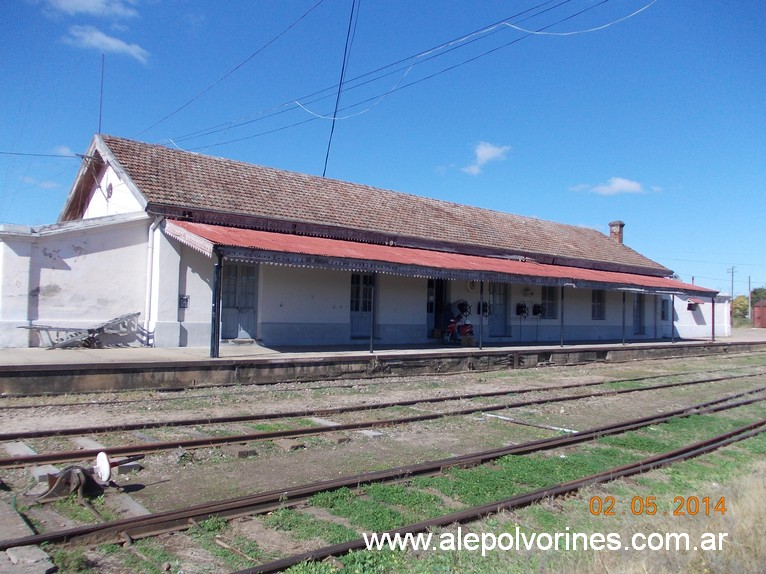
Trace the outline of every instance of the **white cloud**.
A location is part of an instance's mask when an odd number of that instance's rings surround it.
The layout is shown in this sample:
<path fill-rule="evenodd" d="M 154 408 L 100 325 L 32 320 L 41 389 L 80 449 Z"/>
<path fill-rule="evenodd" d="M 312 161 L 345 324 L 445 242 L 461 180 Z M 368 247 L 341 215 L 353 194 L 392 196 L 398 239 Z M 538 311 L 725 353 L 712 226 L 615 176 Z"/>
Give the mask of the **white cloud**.
<path fill-rule="evenodd" d="M 581 184 L 570 187 L 570 191 L 587 191 L 591 193 L 595 193 L 601 195 L 616 195 L 630 193 L 646 193 L 642 184 L 636 181 L 618 177 L 612 177 L 605 183 L 594 186 L 587 184 Z M 654 187 L 651 189 L 659 191 L 661 188 Z"/>
<path fill-rule="evenodd" d="M 111 53 L 127 55 L 137 60 L 143 64 L 146 64 L 149 56 L 149 52 L 143 48 L 136 44 L 129 44 L 117 38 L 109 36 L 92 26 L 75 25 L 70 27 L 68 36 L 64 37 L 64 41 L 72 45 L 83 48 L 92 48 L 105 53 Z"/>
<path fill-rule="evenodd" d="M 37 187 L 48 190 L 53 189 L 60 187 L 59 183 L 49 180 L 38 180 L 30 176 L 25 176 L 21 178 L 22 183 L 31 186 Z"/>
<path fill-rule="evenodd" d="M 61 13 L 72 16 L 82 14 L 101 17 L 126 18 L 138 17 L 138 13 L 132 6 L 135 2 L 128 0 L 127 2 L 120 0 L 44 0 L 48 11 Z"/>
<path fill-rule="evenodd" d="M 53 150 L 53 153 L 60 155 L 65 155 L 67 156 L 76 155 L 73 151 L 72 149 L 67 146 L 63 145 L 58 145 L 60 146 L 56 146 Z"/>
<path fill-rule="evenodd" d="M 505 160 L 508 151 L 512 148 L 509 146 L 498 146 L 482 141 L 477 144 L 474 150 L 475 158 L 473 162 L 467 166 L 462 168 L 463 171 L 472 175 L 478 175 L 482 170 L 484 165 L 492 161 Z"/>
<path fill-rule="evenodd" d="M 592 186 L 589 184 L 580 184 L 572 186 L 568 189 L 571 191 L 578 192 L 590 190 Z"/>

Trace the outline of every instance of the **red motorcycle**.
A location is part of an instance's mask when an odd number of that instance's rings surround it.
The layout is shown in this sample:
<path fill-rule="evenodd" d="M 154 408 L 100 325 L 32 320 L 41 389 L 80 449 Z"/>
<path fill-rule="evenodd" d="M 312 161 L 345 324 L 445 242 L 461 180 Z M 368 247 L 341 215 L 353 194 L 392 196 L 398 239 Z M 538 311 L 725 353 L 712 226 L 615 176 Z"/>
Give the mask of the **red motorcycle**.
<path fill-rule="evenodd" d="M 462 337 L 474 334 L 472 324 L 467 318 L 471 313 L 471 308 L 467 301 L 463 300 L 459 300 L 448 307 L 449 311 L 448 319 L 443 340 L 444 344 L 456 343 L 460 343 Z"/>

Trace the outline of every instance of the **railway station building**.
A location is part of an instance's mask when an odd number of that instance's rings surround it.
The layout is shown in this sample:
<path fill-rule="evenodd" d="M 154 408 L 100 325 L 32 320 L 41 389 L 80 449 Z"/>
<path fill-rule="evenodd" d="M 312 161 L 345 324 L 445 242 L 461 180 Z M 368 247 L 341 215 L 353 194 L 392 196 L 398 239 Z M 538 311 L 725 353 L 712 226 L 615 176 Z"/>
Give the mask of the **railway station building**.
<path fill-rule="evenodd" d="M 39 325 L 64 329 L 90 326 L 130 313 L 140 313 L 138 325 L 157 347 L 211 346 L 211 354 L 220 341 L 254 341 L 269 347 L 314 347 L 321 346 L 442 344 L 451 317 L 472 323 L 475 337 L 487 345 L 659 340 L 677 338 L 707 338 L 729 335 L 729 302 L 713 290 L 675 280 L 671 270 L 628 247 L 623 241 L 623 222 L 611 222 L 609 235 L 587 228 L 562 224 L 324 178 L 258 166 L 105 135 L 94 136 L 57 223 L 35 227 L 0 225 L 0 347 L 44 346 Z"/>

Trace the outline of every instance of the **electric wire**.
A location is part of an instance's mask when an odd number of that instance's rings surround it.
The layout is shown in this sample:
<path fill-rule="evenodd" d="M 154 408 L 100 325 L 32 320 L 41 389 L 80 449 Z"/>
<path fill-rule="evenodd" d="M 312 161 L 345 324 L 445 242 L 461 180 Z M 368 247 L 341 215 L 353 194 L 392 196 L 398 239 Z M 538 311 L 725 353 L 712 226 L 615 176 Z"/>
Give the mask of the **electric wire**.
<path fill-rule="evenodd" d="M 653 0 L 641 8 L 628 15 L 600 26 L 582 30 L 566 32 L 557 32 L 533 31 L 511 24 L 506 24 L 506 25 L 519 31 L 535 35 L 558 36 L 569 36 L 595 32 L 602 30 L 629 19 L 644 11 L 649 8 L 659 0 Z"/>
<path fill-rule="evenodd" d="M 500 23 L 517 18 L 536 10 L 540 10 L 520 20 L 522 22 L 572 2 L 572 0 L 562 0 L 553 6 L 544 8 L 555 0 L 547 0 L 542 3 L 472 32 L 386 65 L 347 80 L 348 85 L 343 90 L 348 91 L 371 83 L 404 70 L 408 70 L 395 86 L 399 85 L 413 67 L 474 43 L 502 30 Z M 298 102 L 303 99 L 307 105 L 330 97 L 338 86 L 330 86 L 306 95 L 268 108 L 259 113 L 259 117 L 247 119 L 241 122 L 231 121 L 174 137 L 175 141 L 183 141 L 217 133 L 263 120 L 294 110 L 296 105 L 310 111 Z M 384 73 L 383 71 L 402 64 L 407 64 Z M 313 114 L 318 118 L 331 119 L 327 116 Z M 298 122 L 287 127 L 305 124 L 307 122 Z M 194 150 L 203 149 L 208 146 L 202 146 Z M 278 129 L 265 132 L 271 134 Z M 443 52 L 434 54 L 443 48 Z M 232 141 L 241 141 L 241 137 Z M 394 91 L 390 89 L 385 95 Z"/>
<path fill-rule="evenodd" d="M 7 151 L 0 151 L 0 155 L 16 156 L 33 157 L 63 158 L 69 159 L 74 158 L 82 158 L 86 156 L 79 154 L 56 154 L 34 153 L 15 152 Z"/>
<path fill-rule="evenodd" d="M 152 129 L 166 120 L 175 115 L 190 105 L 216 86 L 243 67 L 264 50 L 274 43 L 298 24 L 320 5 L 325 1 L 319 0 L 296 20 L 265 44 L 249 55 L 248 57 L 182 105 L 138 133 L 134 137 L 139 136 Z"/>
<path fill-rule="evenodd" d="M 322 177 L 325 177 L 336 123 L 336 118 L 343 89 L 345 75 L 347 70 L 348 63 L 352 38 L 352 30 L 355 30 L 354 20 L 356 11 L 356 17 L 358 20 L 358 15 L 356 0 L 352 0 L 351 12 L 349 19 L 339 82 L 335 104 L 335 110 L 333 116 L 326 152 Z"/>
<path fill-rule="evenodd" d="M 549 4 L 555 0 L 548 0 L 543 3 L 494 23 L 449 41 L 386 65 L 351 79 L 349 83 L 355 82 L 362 79 L 395 66 L 399 66 L 387 72 L 345 88 L 348 90 L 360 87 L 398 73 L 404 70 L 403 74 L 390 90 L 379 96 L 377 100 L 368 108 L 360 112 L 337 119 L 346 119 L 365 113 L 374 107 L 394 91 L 409 74 L 415 66 L 431 60 L 484 39 L 502 30 L 502 24 L 511 19 L 517 18 L 526 13 Z M 334 87 L 329 87 L 294 101 L 293 103 L 308 113 L 322 119 L 332 119 L 332 116 L 317 114 L 301 103 L 300 99 L 314 97 Z M 564 0 L 553 6 L 520 20 L 521 22 L 559 7 L 573 0 Z M 320 100 L 328 96 L 314 98 L 309 104 Z M 399 67 L 406 62 L 410 63 Z"/>
<path fill-rule="evenodd" d="M 494 53 L 517 43 L 532 36 L 532 34 L 526 34 L 511 41 L 491 49 L 418 79 L 405 84 L 400 85 L 396 90 L 397 91 L 414 86 Z M 249 135 L 234 139 L 219 142 L 211 145 L 187 148 L 191 151 L 196 151 L 200 149 L 219 146 L 251 139 L 272 133 L 288 127 L 285 127 Z M 602 0 L 594 5 L 581 10 L 538 29 L 538 31 L 545 30 L 563 22 L 577 17 L 599 6 L 608 2 L 610 0 Z M 340 108 L 339 111 L 345 111 L 372 101 L 378 98 L 381 95 L 378 95 L 362 100 L 348 106 Z M 298 122 L 297 125 L 318 119 L 317 117 L 312 117 L 302 122 Z M 245 123 L 251 123 L 258 120 L 252 120 Z M 180 140 L 184 139 L 183 137 L 173 139 Z"/>
<path fill-rule="evenodd" d="M 345 92 L 368 84 L 406 69 L 410 69 L 416 64 L 421 64 L 434 59 L 483 39 L 490 35 L 502 30 L 499 24 L 550 4 L 552 0 L 548 0 L 536 6 L 494 23 L 419 53 L 386 65 L 351 79 L 348 83 L 355 82 L 383 71 L 394 66 L 414 60 L 420 60 L 398 68 L 346 87 Z M 292 100 L 267 109 L 261 112 L 259 117 L 246 120 L 238 123 L 228 122 L 179 136 L 174 137 L 174 141 L 183 141 L 193 139 L 247 125 L 294 110 L 297 100 Z M 329 90 L 335 90 L 338 86 L 331 86 L 306 95 L 299 99 L 315 98 L 306 103 L 313 103 L 331 96 Z M 282 130 L 283 128 L 276 129 L 215 144 L 220 145 L 237 142 Z M 528 16 L 521 21 L 543 14 L 571 2 L 573 0 L 563 0 L 555 5 Z M 381 96 L 378 95 L 339 110 L 344 111 L 374 100 Z M 293 127 L 308 122 L 302 121 L 285 127 Z M 317 114 L 312 119 L 331 118 Z M 213 146 L 200 146 L 189 149 L 198 150 Z M 447 48 L 443 52 L 434 53 L 443 48 Z M 487 32 L 484 36 L 479 36 L 482 31 Z M 462 43 L 458 43 L 468 38 L 473 38 Z M 564 20 L 559 20 L 551 25 L 559 23 Z M 504 47 L 516 42 L 511 42 Z M 395 91 L 391 89 L 387 93 Z M 600 3 L 608 2 L 604 0 Z"/>
<path fill-rule="evenodd" d="M 548 1 L 504 19 L 429 49 L 348 80 L 351 83 L 411 60 L 409 64 L 347 87 L 345 91 L 365 85 L 404 70 L 404 74 L 394 86 L 386 92 L 361 101 L 340 110 L 349 110 L 361 105 L 371 103 L 369 107 L 359 112 L 341 117 L 337 117 L 337 111 L 331 116 L 319 114 L 310 109 L 299 100 L 319 96 L 307 103 L 314 103 L 330 96 L 324 93 L 338 86 L 325 88 L 298 99 L 275 106 L 264 111 L 260 117 L 239 123 L 227 123 L 214 126 L 209 130 L 199 130 L 190 134 L 173 138 L 179 141 L 197 138 L 246 125 L 290 111 L 295 108 L 286 108 L 292 103 L 318 119 L 347 119 L 365 113 L 380 103 L 385 97 L 398 90 L 427 80 L 504 48 L 530 36 L 544 33 L 549 28 L 567 20 L 578 16 L 610 1 L 602 0 L 601 2 L 537 30 L 526 30 L 507 21 L 552 3 Z M 400 85 L 415 65 L 428 61 L 475 42 L 499 31 L 506 26 L 525 33 L 526 35 L 513 41 L 408 84 Z M 561 33 L 565 35 L 593 32 L 601 30 L 626 20 L 646 10 L 659 0 L 654 0 L 648 4 L 628 15 L 600 26 L 581 31 Z M 196 150 L 242 141 L 250 138 L 281 131 L 281 128 L 211 145 L 189 149 Z M 572 0 L 565 0 L 553 6 L 526 17 L 522 21 L 535 17 L 566 4 Z M 297 122 L 284 128 L 302 125 L 307 122 Z M 445 49 L 440 54 L 433 53 Z"/>

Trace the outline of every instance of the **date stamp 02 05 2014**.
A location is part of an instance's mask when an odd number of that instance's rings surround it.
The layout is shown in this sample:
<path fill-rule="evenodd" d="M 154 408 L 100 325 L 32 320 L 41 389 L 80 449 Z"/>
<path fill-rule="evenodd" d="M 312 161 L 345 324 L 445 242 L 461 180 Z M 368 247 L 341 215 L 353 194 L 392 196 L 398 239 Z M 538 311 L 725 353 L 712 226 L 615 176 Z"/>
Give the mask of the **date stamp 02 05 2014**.
<path fill-rule="evenodd" d="M 643 515 L 652 516 L 659 513 L 656 496 L 634 496 L 628 504 L 620 503 L 612 496 L 592 496 L 589 503 L 589 510 L 592 515 L 599 516 L 614 516 L 619 514 L 624 515 L 629 513 L 636 516 Z M 660 515 L 685 516 L 689 515 L 693 516 L 698 515 L 710 516 L 716 514 L 725 515 L 726 510 L 725 497 L 720 497 L 716 500 L 706 496 L 702 497 L 692 496 L 685 497 L 676 495 L 673 500 L 673 509 L 669 511 L 662 511 Z"/>

